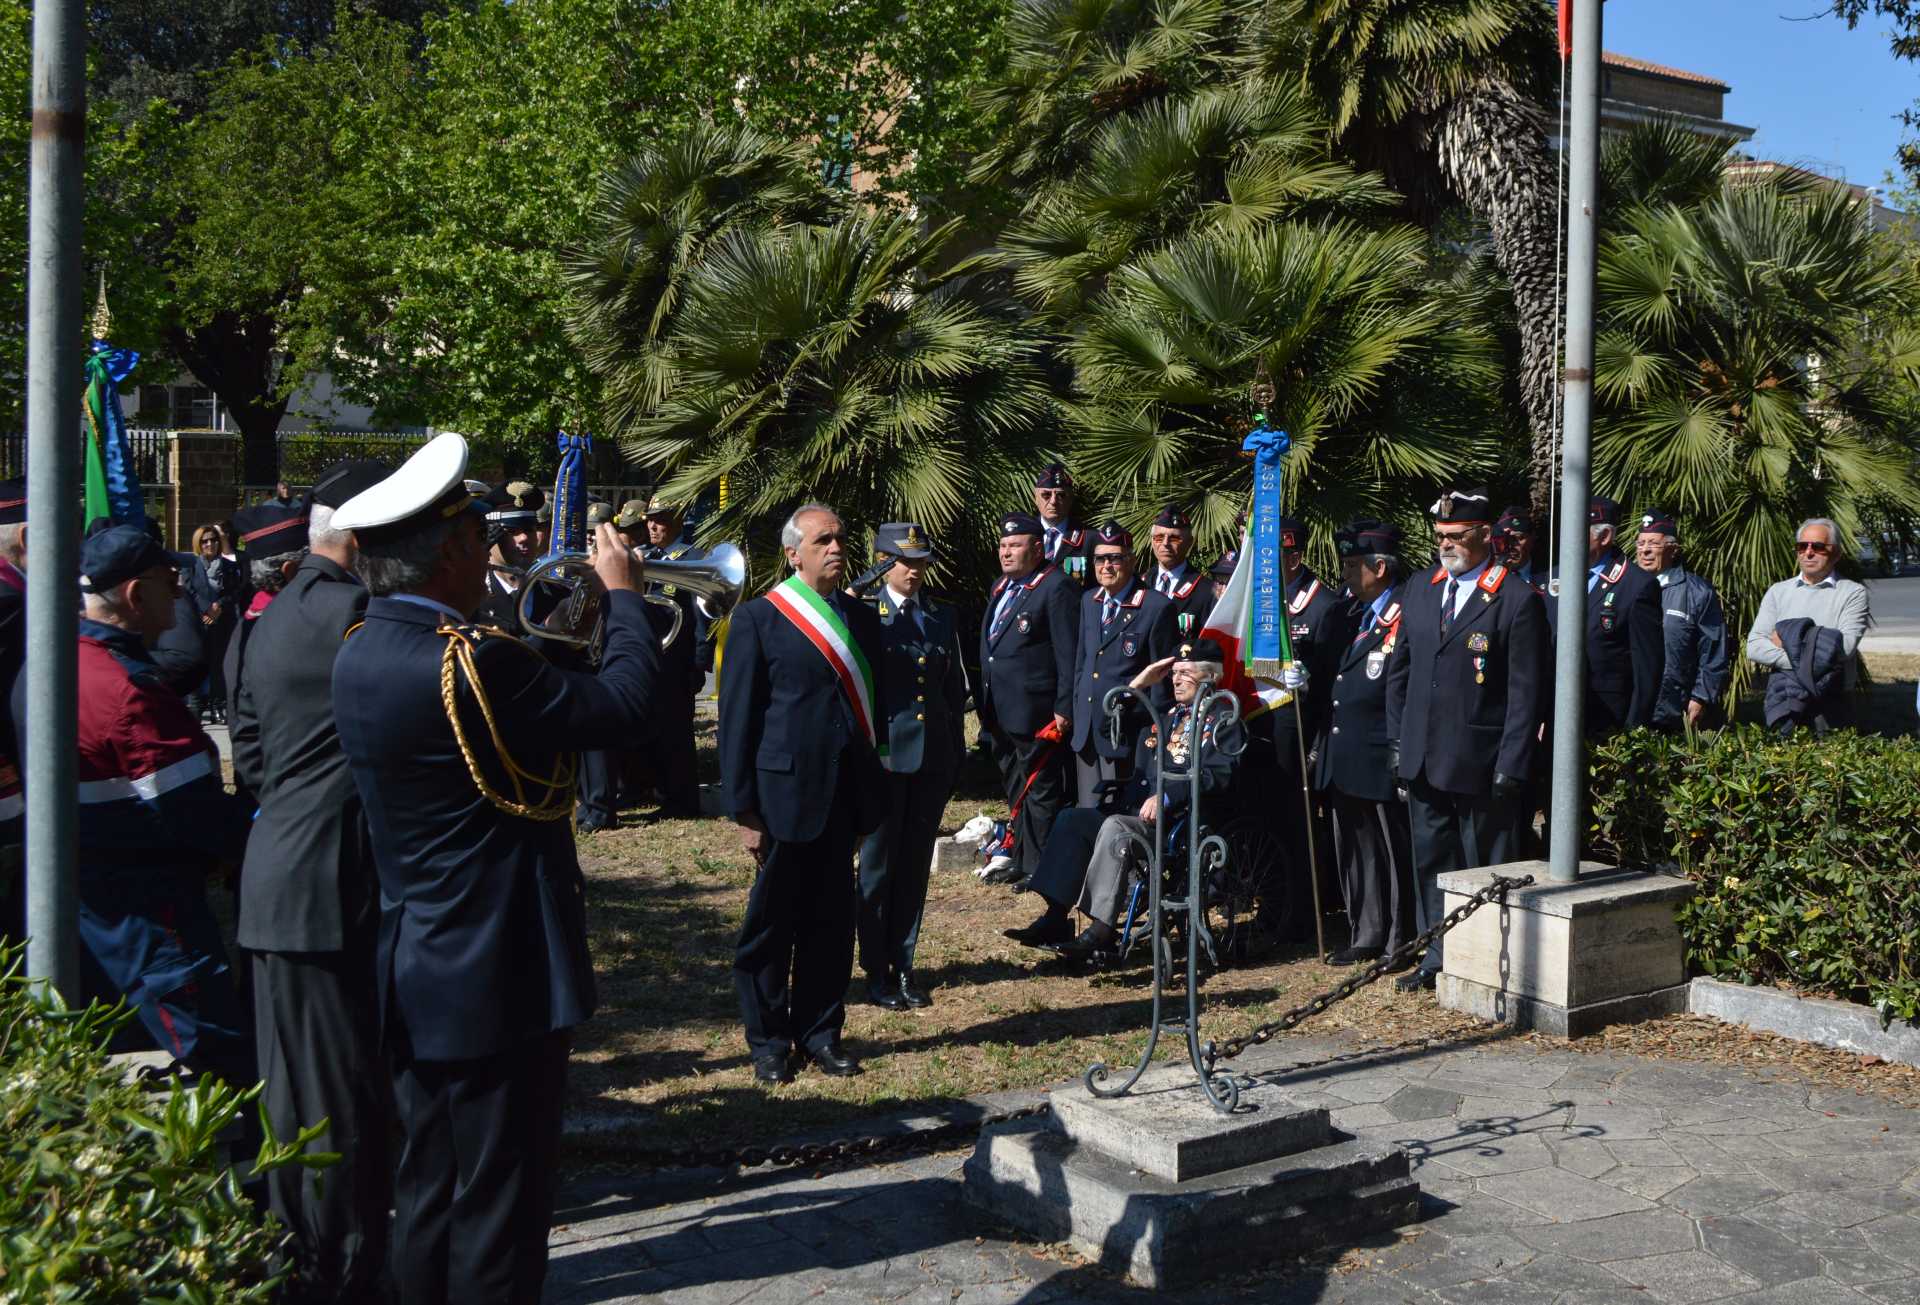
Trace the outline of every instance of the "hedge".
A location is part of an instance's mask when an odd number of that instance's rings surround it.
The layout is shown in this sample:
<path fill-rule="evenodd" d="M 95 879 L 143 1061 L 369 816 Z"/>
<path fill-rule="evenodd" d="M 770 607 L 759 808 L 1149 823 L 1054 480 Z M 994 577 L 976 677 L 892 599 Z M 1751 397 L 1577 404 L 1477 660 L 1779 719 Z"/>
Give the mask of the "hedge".
<path fill-rule="evenodd" d="M 1695 972 L 1753 984 L 1782 983 L 1795 989 L 1873 1005 L 1884 1019 L 1920 1017 L 1920 981 L 1914 974 L 1916 939 L 1920 932 L 1920 742 L 1840 731 L 1817 739 L 1806 732 L 1783 739 L 1753 725 L 1685 738 L 1633 730 L 1596 747 L 1592 760 L 1593 832 L 1596 852 L 1623 865 L 1665 866 L 1701 885 L 1679 920 Z"/>
<path fill-rule="evenodd" d="M 68 1010 L 20 975 L 21 950 L 0 947 L 0 1302 L 244 1302 L 272 1300 L 283 1276 L 287 1234 L 243 1193 L 222 1136 L 241 1110 L 257 1104 L 259 1085 L 240 1090 L 204 1077 L 189 1088 L 173 1079 L 165 1095 L 144 1090 L 111 1065 L 104 1048 L 131 1013 L 122 1007 Z M 288 1164 L 327 1165 L 338 1157 L 304 1152 L 324 1123 L 283 1144 L 268 1137 L 251 1166 L 254 1175 Z"/>

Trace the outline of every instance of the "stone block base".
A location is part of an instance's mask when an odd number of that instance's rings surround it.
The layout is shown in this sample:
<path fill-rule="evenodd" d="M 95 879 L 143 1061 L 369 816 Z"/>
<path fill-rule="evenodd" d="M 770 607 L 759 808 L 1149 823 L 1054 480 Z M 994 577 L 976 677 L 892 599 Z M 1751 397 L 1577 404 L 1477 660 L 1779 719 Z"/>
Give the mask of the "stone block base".
<path fill-rule="evenodd" d="M 964 842 L 954 836 L 943 836 L 935 840 L 931 865 L 932 872 L 974 870 L 980 865 L 978 842 Z"/>
<path fill-rule="evenodd" d="M 1576 882 L 1553 883 L 1544 862 L 1532 861 L 1440 875 L 1449 911 L 1499 876 L 1534 875 L 1534 884 L 1510 892 L 1504 905 L 1488 903 L 1446 936 L 1443 946 L 1444 971 L 1437 986 L 1441 1005 L 1483 1018 L 1575 1038 L 1607 1024 L 1654 1017 L 1686 1010 L 1684 951 L 1674 911 L 1694 891 L 1684 878 L 1583 863 Z"/>
<path fill-rule="evenodd" d="M 1439 1004 L 1486 1021 L 1563 1038 L 1581 1038 L 1612 1024 L 1636 1022 L 1686 1012 L 1689 1008 L 1689 985 L 1684 984 L 1572 1007 L 1507 992 L 1444 972 L 1436 979 Z"/>

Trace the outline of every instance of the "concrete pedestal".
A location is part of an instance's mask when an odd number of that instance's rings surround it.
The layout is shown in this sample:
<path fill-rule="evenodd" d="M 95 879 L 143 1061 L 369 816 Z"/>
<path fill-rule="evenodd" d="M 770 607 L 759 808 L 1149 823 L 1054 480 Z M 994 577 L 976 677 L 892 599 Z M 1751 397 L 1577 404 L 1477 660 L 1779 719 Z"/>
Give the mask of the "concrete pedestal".
<path fill-rule="evenodd" d="M 1325 1108 L 1300 1106 L 1278 1089 L 1258 1082 L 1243 1088 L 1239 1111 L 1222 1117 L 1205 1101 L 1187 1065 L 1155 1067 L 1124 1098 L 1096 1099 L 1079 1083 L 1054 1090 L 1050 1117 L 1017 1121 L 985 1131 L 963 1170 L 965 1201 L 996 1220 L 1050 1241 L 1066 1241 L 1090 1259 L 1147 1287 L 1166 1288 L 1405 1224 L 1416 1217 L 1420 1198 L 1405 1152 L 1397 1146 L 1359 1143 L 1331 1128 Z"/>
<path fill-rule="evenodd" d="M 1686 1011 L 1688 1002 L 1683 945 L 1675 918 L 1676 908 L 1694 892 L 1692 882 L 1674 876 L 1582 863 L 1576 883 L 1552 883 L 1545 861 L 1529 861 L 1440 875 L 1449 912 L 1486 886 L 1494 875 L 1534 875 L 1535 884 L 1510 891 L 1504 908 L 1490 902 L 1446 936 L 1437 988 L 1440 1004 L 1485 1019 L 1565 1037 L 1581 1037 L 1604 1026 Z"/>

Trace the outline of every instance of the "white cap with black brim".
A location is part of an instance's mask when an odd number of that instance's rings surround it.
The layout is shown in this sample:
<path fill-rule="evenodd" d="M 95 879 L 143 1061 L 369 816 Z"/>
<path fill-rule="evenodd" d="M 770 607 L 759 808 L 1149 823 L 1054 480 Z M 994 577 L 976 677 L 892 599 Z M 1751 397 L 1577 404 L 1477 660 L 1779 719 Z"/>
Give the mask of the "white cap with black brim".
<path fill-rule="evenodd" d="M 469 458 L 468 442 L 458 433 L 446 432 L 434 438 L 409 458 L 398 471 L 357 494 L 336 509 L 330 526 L 336 530 L 352 530 L 362 539 L 396 539 L 448 519 L 465 510 L 485 511 L 466 487 L 465 474 Z"/>

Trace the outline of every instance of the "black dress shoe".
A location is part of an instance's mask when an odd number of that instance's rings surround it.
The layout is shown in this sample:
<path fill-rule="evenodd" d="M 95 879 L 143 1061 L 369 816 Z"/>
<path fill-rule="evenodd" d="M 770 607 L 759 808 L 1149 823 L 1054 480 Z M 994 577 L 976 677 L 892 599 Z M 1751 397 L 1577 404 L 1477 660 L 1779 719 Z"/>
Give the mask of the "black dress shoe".
<path fill-rule="evenodd" d="M 770 1085 L 779 1085 L 791 1083 L 793 1079 L 789 1056 L 784 1054 L 777 1057 L 756 1057 L 754 1061 L 754 1078 L 760 1083 Z"/>
<path fill-rule="evenodd" d="M 844 1051 L 837 1041 L 812 1050 L 808 1054 L 815 1065 L 825 1074 L 835 1077 L 850 1077 L 859 1075 L 862 1071 L 859 1062 Z"/>
<path fill-rule="evenodd" d="M 899 975 L 897 996 L 906 1007 L 916 1009 L 923 1009 L 932 1006 L 931 999 L 927 992 L 916 984 L 911 971 L 904 971 Z"/>
<path fill-rule="evenodd" d="M 1385 973 L 1392 974 L 1400 974 L 1414 967 L 1418 962 L 1418 957 L 1414 955 L 1407 955 L 1392 963 L 1386 968 Z"/>
<path fill-rule="evenodd" d="M 1381 948 L 1357 947 L 1348 947 L 1330 955 L 1325 959 L 1328 965 L 1339 967 L 1349 966 L 1378 959 L 1383 953 Z"/>
<path fill-rule="evenodd" d="M 591 834 L 608 831 L 617 828 L 617 821 L 594 818 L 580 818 L 577 822 L 578 833 Z"/>
<path fill-rule="evenodd" d="M 904 1010 L 908 1004 L 904 998 L 902 992 L 890 982 L 887 976 L 870 973 L 868 977 L 868 1000 L 870 1004 L 889 1010 Z"/>
<path fill-rule="evenodd" d="M 1437 972 L 1421 968 L 1412 970 L 1395 980 L 1395 989 L 1402 992 L 1415 992 L 1423 989 L 1430 990 L 1436 988 Z"/>
<path fill-rule="evenodd" d="M 1074 936 L 1070 918 L 1063 914 L 1044 913 L 1029 925 L 1020 928 L 1004 930 L 1002 936 L 1027 946 L 1050 946 L 1070 942 Z"/>
<path fill-rule="evenodd" d="M 1055 949 L 1061 957 L 1071 960 L 1087 960 L 1095 953 L 1110 948 L 1117 935 L 1111 926 L 1095 921 L 1072 940 L 1059 946 Z"/>

